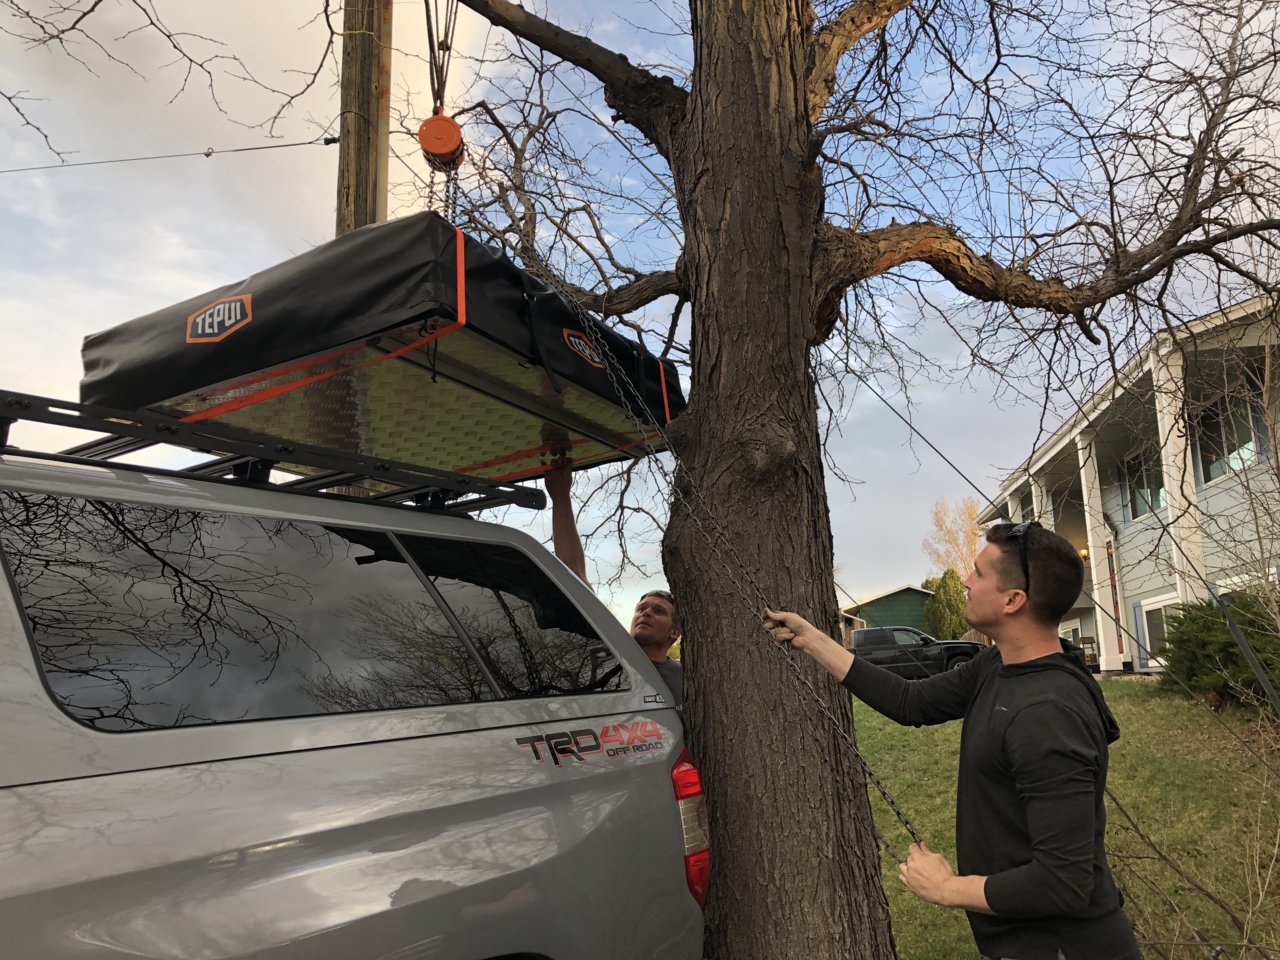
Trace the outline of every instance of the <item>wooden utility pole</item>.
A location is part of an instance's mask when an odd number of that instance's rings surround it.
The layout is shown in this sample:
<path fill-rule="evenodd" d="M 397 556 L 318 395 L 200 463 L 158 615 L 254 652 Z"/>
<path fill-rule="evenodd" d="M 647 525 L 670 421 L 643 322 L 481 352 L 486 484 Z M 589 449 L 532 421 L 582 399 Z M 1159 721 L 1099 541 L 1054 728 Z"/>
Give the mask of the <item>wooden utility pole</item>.
<path fill-rule="evenodd" d="M 344 10 L 340 105 L 341 109 L 336 222 L 336 237 L 362 226 L 386 219 L 386 209 L 389 148 L 392 0 L 348 0 Z"/>

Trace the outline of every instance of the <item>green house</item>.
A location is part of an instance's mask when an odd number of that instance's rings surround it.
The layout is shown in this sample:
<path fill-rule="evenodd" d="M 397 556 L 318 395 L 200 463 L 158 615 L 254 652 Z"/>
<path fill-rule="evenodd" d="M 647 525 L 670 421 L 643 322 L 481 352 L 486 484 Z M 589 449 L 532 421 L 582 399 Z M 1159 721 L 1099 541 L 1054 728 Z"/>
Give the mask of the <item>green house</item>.
<path fill-rule="evenodd" d="M 863 627 L 906 626 L 924 630 L 924 606 L 933 595 L 931 591 L 912 585 L 903 585 L 840 609 L 842 632 Z"/>

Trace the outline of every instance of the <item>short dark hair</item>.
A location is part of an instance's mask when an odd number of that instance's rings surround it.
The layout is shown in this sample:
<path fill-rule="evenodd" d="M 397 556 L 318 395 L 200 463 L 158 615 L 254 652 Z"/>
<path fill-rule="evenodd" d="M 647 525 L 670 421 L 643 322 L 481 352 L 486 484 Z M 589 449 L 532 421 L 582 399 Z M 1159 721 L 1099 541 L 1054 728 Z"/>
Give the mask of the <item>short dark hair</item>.
<path fill-rule="evenodd" d="M 640 602 L 651 596 L 656 596 L 667 601 L 671 605 L 673 621 L 675 626 L 680 627 L 681 624 L 678 605 L 672 593 L 664 589 L 652 589 L 641 595 Z"/>
<path fill-rule="evenodd" d="M 1000 590 L 1022 589 L 1027 592 L 1028 608 L 1033 618 L 1042 625 L 1057 626 L 1063 617 L 1076 603 L 1082 590 L 1084 577 L 1082 560 L 1074 547 L 1063 537 L 1036 524 L 1000 523 L 986 530 L 986 541 L 997 546 L 1000 552 L 1000 560 L 994 567 Z M 1024 548 L 1030 584 L 1024 579 L 1021 557 Z"/>

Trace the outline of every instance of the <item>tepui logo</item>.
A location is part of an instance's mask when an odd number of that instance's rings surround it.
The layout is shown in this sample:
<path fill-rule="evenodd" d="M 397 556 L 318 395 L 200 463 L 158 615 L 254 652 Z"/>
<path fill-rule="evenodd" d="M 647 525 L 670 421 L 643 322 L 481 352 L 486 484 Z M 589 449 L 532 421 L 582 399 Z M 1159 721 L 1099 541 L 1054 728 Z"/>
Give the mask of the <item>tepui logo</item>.
<path fill-rule="evenodd" d="M 593 366 L 597 368 L 605 368 L 604 359 L 589 338 L 584 333 L 565 328 L 562 333 L 568 347 Z"/>
<path fill-rule="evenodd" d="M 214 301 L 188 317 L 186 343 L 213 343 L 218 342 L 247 325 L 252 319 L 252 294 L 224 297 Z"/>

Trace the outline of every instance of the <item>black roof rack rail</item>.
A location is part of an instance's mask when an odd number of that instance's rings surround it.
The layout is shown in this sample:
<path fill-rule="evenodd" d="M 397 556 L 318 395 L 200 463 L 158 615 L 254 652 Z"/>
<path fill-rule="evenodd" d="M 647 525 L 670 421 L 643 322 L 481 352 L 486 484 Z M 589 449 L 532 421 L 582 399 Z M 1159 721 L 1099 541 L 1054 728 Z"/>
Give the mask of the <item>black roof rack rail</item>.
<path fill-rule="evenodd" d="M 545 507 L 545 494 L 536 488 L 294 442 L 221 424 L 185 423 L 146 412 L 128 412 L 0 390 L 0 453 L 59 462 L 98 465 L 106 463 L 125 469 L 262 485 L 305 495 L 341 496 L 350 499 L 463 514 L 508 504 L 536 509 Z M 9 445 L 9 426 L 18 421 L 35 422 L 107 434 L 60 452 L 42 452 Z M 184 468 L 162 468 L 114 462 L 114 458 L 159 445 L 179 447 L 209 455 L 212 459 Z M 269 481 L 272 469 L 294 475 L 276 484 Z M 350 496 L 350 488 L 364 488 L 366 496 Z"/>

